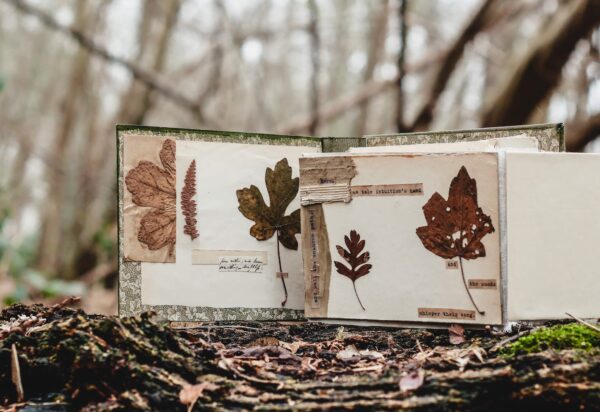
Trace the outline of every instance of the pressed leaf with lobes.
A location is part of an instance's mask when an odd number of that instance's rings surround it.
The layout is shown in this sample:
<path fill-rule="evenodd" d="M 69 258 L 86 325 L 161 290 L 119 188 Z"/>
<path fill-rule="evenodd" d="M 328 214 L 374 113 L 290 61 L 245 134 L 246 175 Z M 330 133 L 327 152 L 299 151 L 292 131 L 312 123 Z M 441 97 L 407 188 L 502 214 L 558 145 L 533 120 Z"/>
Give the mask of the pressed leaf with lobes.
<path fill-rule="evenodd" d="M 338 273 L 349 278 L 353 283 L 353 287 L 360 306 L 364 311 L 365 309 L 360 299 L 356 289 L 356 280 L 370 273 L 372 266 L 371 264 L 367 264 L 370 258 L 370 254 L 368 251 L 362 252 L 365 246 L 365 240 L 361 240 L 360 236 L 355 230 L 351 230 L 350 236 L 345 236 L 344 239 L 348 250 L 338 245 L 336 247 L 338 253 L 350 266 L 349 268 L 342 262 L 335 261 L 334 264 Z"/>
<path fill-rule="evenodd" d="M 295 235 L 300 233 L 300 208 L 288 215 L 284 214 L 290 203 L 296 198 L 299 187 L 299 177 L 292 178 L 292 170 L 286 158 L 277 162 L 274 169 L 267 168 L 265 174 L 265 180 L 270 202 L 267 206 L 259 189 L 254 185 L 236 191 L 240 212 L 247 218 L 255 223 L 250 229 L 250 235 L 260 241 L 269 240 L 275 233 L 277 237 L 277 246 L 279 269 L 283 273 L 280 252 L 280 243 L 287 249 L 298 250 L 298 242 Z M 284 276 L 280 276 L 285 294 L 282 306 L 287 303 L 287 291 Z"/>
<path fill-rule="evenodd" d="M 458 174 L 451 182 L 447 201 L 439 193 L 435 192 L 423 207 L 427 226 L 417 228 L 416 233 L 425 247 L 434 254 L 446 259 L 458 258 L 464 286 L 474 307 L 481 316 L 485 313 L 478 308 L 467 286 L 462 259 L 472 260 L 486 256 L 485 246 L 482 242 L 482 237 L 495 231 L 490 216 L 486 215 L 478 205 L 476 180 L 470 177 L 466 168 L 462 166 Z"/>
<path fill-rule="evenodd" d="M 167 247 L 170 258 L 174 257 L 176 236 L 176 194 L 175 183 L 176 179 L 175 168 L 175 141 L 166 138 L 158 155 L 163 168 L 152 162 L 143 160 L 139 162 L 137 166 L 128 172 L 125 178 L 126 188 L 132 195 L 132 202 L 137 206 L 151 208 L 141 219 L 137 237 L 140 243 L 144 244 L 149 250 L 154 251 Z"/>

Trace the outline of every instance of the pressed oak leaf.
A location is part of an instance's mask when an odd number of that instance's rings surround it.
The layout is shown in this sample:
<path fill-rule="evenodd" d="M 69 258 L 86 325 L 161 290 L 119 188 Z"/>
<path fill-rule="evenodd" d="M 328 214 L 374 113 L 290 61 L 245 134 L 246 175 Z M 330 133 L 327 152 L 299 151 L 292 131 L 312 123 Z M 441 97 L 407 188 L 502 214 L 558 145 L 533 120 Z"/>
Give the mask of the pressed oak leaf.
<path fill-rule="evenodd" d="M 176 236 L 176 227 L 175 222 L 176 218 L 175 161 L 175 142 L 167 138 L 163 143 L 159 155 L 163 168 L 150 161 L 140 161 L 136 167 L 128 172 L 125 179 L 127 189 L 132 195 L 132 201 L 136 206 L 153 208 L 141 218 L 138 234 L 138 240 L 153 251 L 168 247 L 169 255 L 173 256 Z"/>
<path fill-rule="evenodd" d="M 447 201 L 437 192 L 433 194 L 423 208 L 427 226 L 417 228 L 416 233 L 425 247 L 434 254 L 446 259 L 458 258 L 464 283 L 470 298 L 477 311 L 483 314 L 476 306 L 466 285 L 462 263 L 462 259 L 472 260 L 487 255 L 481 239 L 486 235 L 495 231 L 490 216 L 486 215 L 478 205 L 476 180 L 469 176 L 467 169 L 463 166 L 456 177 L 451 182 Z"/>
<path fill-rule="evenodd" d="M 338 253 L 351 267 L 346 266 L 343 262 L 334 261 L 334 264 L 338 273 L 349 278 L 353 283 L 354 290 L 359 303 L 364 311 L 365 309 L 358 295 L 355 283 L 357 279 L 368 274 L 373 265 L 369 264 L 365 264 L 370 260 L 370 255 L 368 251 L 361 253 L 364 249 L 365 245 L 365 240 L 361 240 L 360 235 L 354 230 L 352 230 L 349 236 L 344 237 L 345 244 L 348 249 L 338 245 L 336 247 Z"/>
<path fill-rule="evenodd" d="M 297 195 L 299 186 L 299 177 L 292 178 L 292 170 L 285 157 L 276 164 L 274 169 L 266 168 L 265 178 L 270 204 L 267 206 L 259 189 L 253 185 L 248 188 L 241 189 L 236 192 L 239 205 L 239 211 L 247 218 L 256 222 L 250 229 L 250 235 L 261 241 L 269 239 L 276 233 L 282 245 L 289 249 L 297 250 L 298 244 L 295 234 L 300 233 L 300 210 L 298 209 L 286 216 L 285 213 L 287 208 Z"/>

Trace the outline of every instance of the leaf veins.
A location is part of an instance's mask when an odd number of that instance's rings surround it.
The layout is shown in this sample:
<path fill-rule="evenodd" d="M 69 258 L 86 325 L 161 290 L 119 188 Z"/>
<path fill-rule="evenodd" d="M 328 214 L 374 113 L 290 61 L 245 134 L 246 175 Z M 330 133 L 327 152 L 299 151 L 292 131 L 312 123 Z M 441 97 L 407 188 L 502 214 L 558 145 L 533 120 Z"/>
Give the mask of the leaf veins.
<path fill-rule="evenodd" d="M 152 208 L 141 219 L 138 234 L 138 240 L 147 246 L 149 250 L 158 250 L 168 246 L 170 257 L 174 252 L 176 233 L 176 211 L 175 204 L 176 200 L 175 179 L 175 142 L 167 138 L 163 143 L 159 155 L 163 168 L 150 161 L 140 161 L 136 167 L 128 172 L 125 179 L 127 189 L 132 195 L 132 202 L 138 206 Z"/>
<path fill-rule="evenodd" d="M 250 235 L 261 241 L 269 239 L 277 232 L 282 245 L 289 249 L 297 250 L 298 244 L 295 234 L 300 233 L 300 209 L 297 209 L 287 216 L 285 214 L 287 208 L 297 195 L 299 186 L 299 177 L 292 179 L 292 170 L 285 157 L 276 164 L 274 169 L 266 168 L 265 180 L 270 202 L 269 206 L 267 206 L 259 189 L 253 185 L 248 188 L 241 189 L 236 192 L 239 204 L 239 211 L 247 218 L 256 223 L 250 228 Z"/>
<path fill-rule="evenodd" d="M 351 266 L 349 267 L 341 262 L 335 261 L 334 264 L 338 273 L 352 280 L 355 293 L 358 300 L 363 310 L 365 310 L 357 292 L 355 283 L 357 279 L 368 274 L 373 265 L 369 264 L 365 264 L 370 260 L 370 255 L 368 251 L 362 252 L 365 246 L 365 240 L 361 240 L 359 235 L 355 230 L 351 230 L 350 235 L 344 237 L 345 243 L 347 250 L 341 246 L 337 245 L 336 248 L 339 255 Z"/>
<path fill-rule="evenodd" d="M 473 304 L 479 313 L 484 314 L 477 307 L 466 284 L 462 263 L 462 259 L 472 260 L 487 255 L 481 238 L 495 230 L 490 217 L 484 213 L 478 205 L 476 180 L 470 177 L 466 168 L 462 166 L 458 174 L 451 182 L 447 201 L 439 193 L 435 192 L 423 207 L 427 226 L 417 228 L 416 233 L 425 247 L 434 254 L 446 259 L 452 259 L 458 257 L 465 287 Z"/>

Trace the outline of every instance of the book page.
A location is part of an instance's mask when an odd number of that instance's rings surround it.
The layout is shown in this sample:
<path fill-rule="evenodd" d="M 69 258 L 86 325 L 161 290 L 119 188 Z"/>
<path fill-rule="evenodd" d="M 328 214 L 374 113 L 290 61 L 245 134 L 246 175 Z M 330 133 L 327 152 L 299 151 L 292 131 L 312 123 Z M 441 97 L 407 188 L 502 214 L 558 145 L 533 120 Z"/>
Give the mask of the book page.
<path fill-rule="evenodd" d="M 304 261 L 307 286 L 306 312 L 308 317 L 382 321 L 391 321 L 502 324 L 500 272 L 498 173 L 498 161 L 496 153 L 474 153 L 470 154 L 306 156 L 300 159 L 303 224 L 303 238 L 306 243 Z"/>
<path fill-rule="evenodd" d="M 124 139 L 123 191 L 124 195 L 124 257 L 127 262 L 141 262 L 141 305 L 148 308 L 177 307 L 179 312 L 186 313 L 184 308 L 257 308 L 302 311 L 304 304 L 304 289 L 301 251 L 299 198 L 297 194 L 299 181 L 298 158 L 303 153 L 320 151 L 320 145 L 255 144 L 187 139 L 166 136 L 126 135 Z M 160 149 L 167 144 L 175 159 L 163 162 L 165 152 Z M 235 319 L 239 315 L 225 310 L 219 318 Z"/>
<path fill-rule="evenodd" d="M 565 311 L 579 317 L 597 317 L 600 312 L 599 296 L 600 290 L 600 268 L 598 264 L 600 241 L 600 219 L 596 216 L 600 210 L 600 154 L 552 153 L 527 154 L 521 153 L 507 153 L 506 173 L 507 201 L 508 316 L 510 321 L 567 318 Z"/>

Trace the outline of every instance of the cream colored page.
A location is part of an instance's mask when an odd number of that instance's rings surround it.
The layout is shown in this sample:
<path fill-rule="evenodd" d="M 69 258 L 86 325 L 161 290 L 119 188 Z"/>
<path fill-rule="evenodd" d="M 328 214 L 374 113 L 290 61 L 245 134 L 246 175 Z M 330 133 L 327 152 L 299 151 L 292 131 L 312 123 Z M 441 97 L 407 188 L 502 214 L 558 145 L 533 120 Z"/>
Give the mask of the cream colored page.
<path fill-rule="evenodd" d="M 328 317 L 335 318 L 401 321 L 478 323 L 499 324 L 501 319 L 497 154 L 482 154 L 403 156 L 397 155 L 375 156 L 353 156 L 358 174 L 352 181 L 352 186 L 380 184 L 422 183 L 424 194 L 419 196 L 354 197 L 350 203 L 323 203 L 330 242 L 329 246 L 333 260 L 342 261 L 336 250 L 336 245 L 344 245 L 344 235 L 355 229 L 366 242 L 365 249 L 370 252 L 371 273 L 356 280 L 356 288 L 366 310 L 362 310 L 353 291 L 352 281 L 332 268 L 328 312 Z M 495 289 L 471 289 L 473 298 L 485 315 L 477 314 L 475 320 L 437 319 L 418 317 L 418 308 L 442 308 L 470 311 L 474 310 L 462 281 L 459 269 L 446 269 L 446 261 L 425 248 L 416 233 L 416 228 L 427 225 L 422 208 L 435 191 L 447 200 L 450 183 L 462 166 L 466 167 L 470 177 L 476 179 L 479 205 L 491 218 L 496 231 L 483 237 L 486 253 L 484 258 L 463 261 L 466 279 L 491 279 L 497 284 Z"/>
<path fill-rule="evenodd" d="M 259 241 L 249 235 L 249 231 L 254 222 L 245 218 L 239 211 L 236 190 L 254 185 L 259 188 L 267 205 L 269 198 L 265 183 L 265 171 L 267 167 L 273 168 L 280 159 L 287 158 L 293 172 L 291 177 L 298 177 L 298 158 L 302 153 L 320 150 L 316 147 L 281 146 L 189 141 L 177 140 L 177 261 L 173 264 L 142 263 L 142 303 L 150 305 L 175 305 L 219 307 L 280 308 L 284 294 L 281 280 L 274 275 L 279 269 L 277 263 L 277 246 L 275 236 L 265 241 Z M 248 252 L 259 251 L 261 256 L 266 252 L 268 262 L 262 269 L 262 273 L 219 272 L 216 264 L 192 264 L 192 248 L 217 257 L 224 254 L 239 255 L 236 251 Z M 183 233 L 184 221 L 181 210 L 180 195 L 186 170 L 193 158 L 197 162 L 197 214 L 199 237 L 193 241 Z M 301 244 L 297 250 L 288 250 L 281 246 L 281 257 L 284 271 L 290 272 L 286 281 L 289 297 L 285 308 L 302 310 L 304 302 L 304 290 L 302 270 Z M 299 200 L 295 199 L 286 210 L 288 214 L 299 208 Z M 300 234 L 296 238 L 300 244 Z"/>
<path fill-rule="evenodd" d="M 568 312 L 580 317 L 596 317 L 600 315 L 600 268 L 598 264 L 600 245 L 600 155 L 596 154 L 551 153 L 527 154 L 507 153 L 507 220 L 508 252 L 508 320 L 530 320 L 556 318 L 566 318 Z"/>
<path fill-rule="evenodd" d="M 437 143 L 389 146 L 358 147 L 349 149 L 349 153 L 425 153 L 477 152 L 492 152 L 501 150 L 518 151 L 530 151 L 535 152 L 539 151 L 539 144 L 537 138 L 522 135 L 508 137 L 483 140 L 447 143 Z"/>

